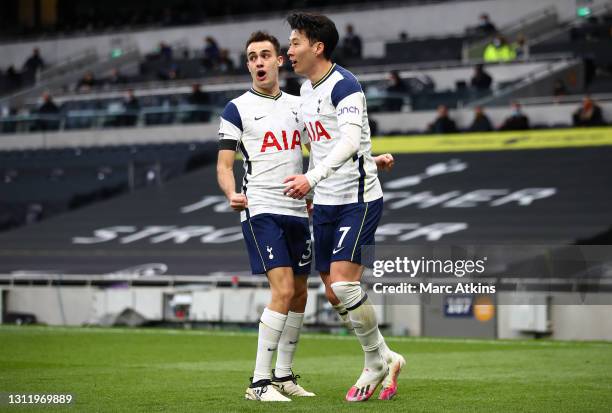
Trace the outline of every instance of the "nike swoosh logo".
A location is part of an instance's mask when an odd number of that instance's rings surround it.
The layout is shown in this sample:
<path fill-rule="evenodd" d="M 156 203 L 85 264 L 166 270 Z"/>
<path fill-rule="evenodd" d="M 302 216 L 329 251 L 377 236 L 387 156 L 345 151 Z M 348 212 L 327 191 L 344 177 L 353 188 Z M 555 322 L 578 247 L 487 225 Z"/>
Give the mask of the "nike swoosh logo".
<path fill-rule="evenodd" d="M 275 351 L 276 349 L 267 348 L 267 351 Z"/>
<path fill-rule="evenodd" d="M 259 117 L 254 117 L 255 122 L 256 121 L 261 119 L 265 117 L 266 115 Z"/>
<path fill-rule="evenodd" d="M 343 250 L 346 247 L 342 247 L 336 250 L 334 247 L 333 252 L 334 255 Z"/>
<path fill-rule="evenodd" d="M 292 111 L 293 114 L 297 116 L 298 112 Z"/>
<path fill-rule="evenodd" d="M 298 266 L 302 267 L 307 265 L 311 263 L 311 261 L 311 260 L 304 263 L 301 261 L 298 262 Z"/>
<path fill-rule="evenodd" d="M 298 340 L 294 341 L 289 341 L 290 346 L 291 345 L 299 343 L 298 342 Z"/>

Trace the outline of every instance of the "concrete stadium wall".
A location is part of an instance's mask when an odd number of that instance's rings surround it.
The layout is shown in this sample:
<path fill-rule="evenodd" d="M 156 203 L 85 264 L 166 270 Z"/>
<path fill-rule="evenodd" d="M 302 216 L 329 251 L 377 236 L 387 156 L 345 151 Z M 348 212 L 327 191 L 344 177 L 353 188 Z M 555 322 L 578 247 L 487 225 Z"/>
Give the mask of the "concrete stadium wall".
<path fill-rule="evenodd" d="M 394 7 L 375 9 L 366 8 L 358 11 L 333 12 L 327 13 L 336 23 L 342 37 L 345 32 L 345 25 L 351 22 L 364 41 L 364 54 L 371 57 L 384 55 L 384 42 L 396 39 L 401 31 L 406 31 L 410 37 L 426 37 L 462 34 L 466 27 L 477 24 L 479 13 L 487 12 L 497 26 L 501 27 L 549 7 L 555 7 L 561 20 L 565 20 L 575 16 L 576 0 L 515 0 L 511 1 L 491 0 L 475 1 L 453 2 L 429 5 Z M 39 47 L 44 58 L 51 62 L 59 61 L 71 55 L 90 48 L 95 48 L 100 56 L 108 56 L 112 49 L 134 45 L 144 53 L 154 49 L 161 40 L 173 43 L 179 42 L 188 45 L 191 49 L 202 48 L 204 36 L 214 36 L 219 42 L 221 47 L 230 49 L 233 58 L 238 58 L 242 51 L 245 40 L 252 31 L 263 29 L 278 37 L 282 44 L 286 43 L 289 33 L 283 14 L 253 16 L 249 19 L 232 22 L 173 28 L 46 40 L 19 42 L 0 46 L 0 53 L 3 57 L 0 67 L 13 64 L 21 65 L 29 55 L 33 47 Z M 607 0 L 593 0 L 593 7 L 605 3 Z"/>
<path fill-rule="evenodd" d="M 20 312 L 34 314 L 39 322 L 50 325 L 71 325 L 75 326 L 92 323 L 96 323 L 110 315 L 117 315 L 129 307 L 149 320 L 165 320 L 164 294 L 170 295 L 188 292 L 171 288 L 148 287 L 110 288 L 103 289 L 85 286 L 66 287 L 46 286 L 10 286 L 4 288 L 6 295 L 5 312 Z M 257 322 L 270 296 L 269 289 L 247 288 L 236 289 L 226 288 L 208 289 L 196 288 L 191 292 L 193 299 L 190 321 Z M 306 308 L 306 319 L 313 318 L 316 312 L 316 303 L 317 289 L 309 289 L 310 299 Z"/>
<path fill-rule="evenodd" d="M 30 287 L 7 287 L 5 308 L 7 312 L 17 312 L 30 313 L 36 315 L 38 322 L 53 325 L 81 325 L 90 321 L 93 311 L 95 289 L 87 287 L 65 287 L 59 288 L 48 286 L 32 286 Z"/>
<path fill-rule="evenodd" d="M 149 320 L 162 320 L 164 311 L 164 295 L 185 292 L 167 287 L 142 287 L 102 289 L 84 286 L 67 287 L 41 286 L 8 286 L 2 288 L 7 292 L 4 306 L 7 312 L 21 312 L 35 314 L 39 322 L 51 325 L 80 325 L 96 322 L 106 315 L 119 313 L 127 308 L 133 309 Z M 269 298 L 269 290 L 256 288 L 233 289 L 229 288 L 203 289 L 193 289 L 193 301 L 190 321 L 256 322 Z M 550 312 L 552 331 L 550 338 L 558 340 L 612 340 L 612 305 L 565 305 L 555 304 L 555 300 L 563 299 L 562 293 L 552 297 Z M 415 303 L 410 305 L 387 302 L 385 306 L 375 305 L 380 322 L 389 325 L 392 336 L 421 336 L 423 331 L 421 306 L 416 298 Z M 510 315 L 518 309 L 513 305 L 497 305 L 497 337 L 503 339 L 529 338 L 534 335 L 513 329 Z M 309 299 L 306 310 L 306 322 L 313 322 L 316 311 L 317 295 L 323 293 L 317 289 L 309 289 Z M 600 302 L 612 302 L 612 294 L 598 294 Z M 500 293 L 499 298 L 507 301 L 508 293 Z"/>
<path fill-rule="evenodd" d="M 392 335 L 401 336 L 422 336 L 422 314 L 421 305 L 395 305 L 387 307 L 385 309 L 387 316 L 387 322 L 391 327 L 390 331 Z"/>
<path fill-rule="evenodd" d="M 552 303 L 549 308 L 551 324 L 551 331 L 550 338 L 558 340 L 612 340 L 612 319 L 610 315 L 612 311 L 612 305 L 568 305 L 554 304 L 555 298 L 553 297 Z M 497 305 L 498 339 L 513 339 L 534 337 L 534 333 L 523 332 L 513 329 L 511 320 L 512 314 L 519 306 L 511 305 Z M 600 301 L 605 302 L 612 302 L 612 294 L 600 294 Z"/>

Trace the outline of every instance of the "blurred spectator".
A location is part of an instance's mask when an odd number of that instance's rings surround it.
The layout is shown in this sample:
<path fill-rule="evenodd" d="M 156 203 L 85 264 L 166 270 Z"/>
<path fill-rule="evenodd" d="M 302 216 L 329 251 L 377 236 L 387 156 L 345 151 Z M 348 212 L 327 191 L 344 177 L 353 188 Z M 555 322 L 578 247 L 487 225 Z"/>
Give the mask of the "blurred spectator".
<path fill-rule="evenodd" d="M 513 46 L 515 54 L 516 57 L 521 58 L 526 58 L 528 53 L 527 39 L 526 39 L 525 35 L 521 33 L 517 37 L 515 41 L 512 46 Z"/>
<path fill-rule="evenodd" d="M 18 73 L 13 64 L 7 68 L 5 75 L 11 90 L 14 89 L 21 87 L 22 81 L 21 75 Z"/>
<path fill-rule="evenodd" d="M 605 125 L 605 121 L 604 121 L 601 108 L 593 102 L 591 98 L 587 96 L 583 100 L 582 105 L 573 115 L 573 125 L 578 127 L 593 126 L 601 126 Z"/>
<path fill-rule="evenodd" d="M 44 68 L 45 64 L 43 59 L 41 58 L 40 53 L 38 48 L 34 48 L 31 55 L 25 62 L 23 68 L 24 71 L 35 72 Z"/>
<path fill-rule="evenodd" d="M 180 78 L 180 73 L 177 65 L 173 64 L 169 68 L 165 69 L 161 69 L 158 73 L 158 77 L 160 80 L 164 80 L 169 81 L 176 80 Z"/>
<path fill-rule="evenodd" d="M 60 111 L 59 107 L 56 105 L 51 96 L 47 91 L 42 94 L 42 104 L 38 107 L 37 112 L 40 115 L 42 115 L 38 122 L 37 129 L 42 130 L 54 130 L 59 128 L 59 119 L 57 118 Z"/>
<path fill-rule="evenodd" d="M 97 83 L 96 79 L 95 79 L 93 74 L 90 70 L 84 74 L 84 75 L 79 81 L 77 84 L 76 89 L 79 92 L 87 92 L 91 90 Z"/>
<path fill-rule="evenodd" d="M 206 122 L 210 120 L 211 112 L 206 106 L 210 103 L 210 97 L 206 93 L 201 90 L 201 85 L 198 83 L 194 83 L 192 86 L 192 93 L 188 96 L 187 100 L 190 105 L 197 106 L 193 108 L 192 107 L 189 113 L 185 116 L 184 121 L 185 123 L 202 122 Z"/>
<path fill-rule="evenodd" d="M 471 80 L 471 84 L 476 90 L 481 91 L 487 91 L 491 88 L 492 79 L 490 75 L 484 70 L 484 66 L 481 64 L 479 64 L 474 67 L 474 74 Z"/>
<path fill-rule="evenodd" d="M 218 63 L 220 71 L 225 73 L 233 71 L 235 67 L 234 63 L 232 60 L 229 55 L 229 51 L 226 49 L 221 49 L 219 59 L 219 63 Z"/>
<path fill-rule="evenodd" d="M 192 86 L 192 90 L 191 94 L 187 98 L 189 104 L 194 105 L 206 105 L 210 103 L 210 99 L 207 93 L 203 92 L 199 83 L 193 83 Z"/>
<path fill-rule="evenodd" d="M 126 96 L 123 103 L 124 114 L 120 118 L 120 126 L 134 126 L 137 122 L 138 117 L 140 109 L 140 104 L 134 93 L 133 89 L 128 89 Z"/>
<path fill-rule="evenodd" d="M 409 86 L 402 80 L 397 70 L 391 70 L 388 76 L 388 83 L 386 89 L 387 92 L 389 93 L 406 94 L 410 92 Z"/>
<path fill-rule="evenodd" d="M 351 59 L 351 58 L 358 59 L 362 57 L 362 41 L 360 37 L 354 32 L 354 28 L 350 23 L 346 27 L 346 34 L 343 40 L 342 47 L 343 53 L 343 57 Z"/>
<path fill-rule="evenodd" d="M 42 103 L 39 107 L 37 111 L 40 114 L 51 114 L 51 115 L 59 113 L 59 109 L 48 92 L 44 92 L 42 95 Z"/>
<path fill-rule="evenodd" d="M 496 35 L 491 43 L 486 46 L 483 57 L 486 62 L 500 62 L 511 61 L 516 58 L 516 53 L 513 47 L 510 46 L 504 36 Z"/>
<path fill-rule="evenodd" d="M 512 114 L 507 118 L 505 120 L 499 129 L 503 131 L 528 130 L 529 128 L 529 120 L 527 116 L 523 114 L 521 106 L 519 102 L 513 102 L 511 106 L 512 108 Z"/>
<path fill-rule="evenodd" d="M 118 68 L 113 68 L 111 72 L 111 74 L 109 78 L 107 78 L 106 83 L 110 85 L 119 85 L 123 84 L 127 82 L 127 80 L 120 72 Z"/>
<path fill-rule="evenodd" d="M 387 96 L 384 97 L 380 109 L 382 111 L 397 112 L 401 111 L 404 105 L 404 95 L 408 95 L 411 91 L 411 87 L 403 80 L 401 78 L 398 71 L 392 70 L 388 75 L 386 90 Z"/>
<path fill-rule="evenodd" d="M 208 69 L 212 69 L 216 67 L 219 61 L 220 57 L 220 50 L 215 39 L 208 35 L 205 39 L 205 45 L 203 53 L 203 63 L 204 67 Z"/>
<path fill-rule="evenodd" d="M 494 34 L 497 30 L 496 26 L 492 23 L 488 14 L 484 13 L 479 16 L 479 23 L 475 28 L 477 32 L 483 35 L 490 35 Z"/>
<path fill-rule="evenodd" d="M 479 106 L 474 108 L 474 118 L 472 123 L 469 129 L 472 132 L 485 132 L 492 131 L 493 129 L 492 125 L 487 115 L 483 111 L 482 107 Z"/>
<path fill-rule="evenodd" d="M 159 43 L 159 57 L 164 60 L 172 60 L 173 56 L 173 51 L 171 46 L 166 43 L 162 41 L 162 42 Z"/>
<path fill-rule="evenodd" d="M 563 96 L 564 96 L 568 94 L 568 92 L 565 84 L 563 80 L 559 79 L 556 79 L 553 85 L 552 95 L 556 97 Z"/>
<path fill-rule="evenodd" d="M 457 128 L 455 122 L 449 117 L 448 112 L 448 108 L 444 105 L 439 105 L 437 111 L 438 115 L 434 122 L 429 125 L 428 130 L 429 133 L 440 134 L 454 133 L 457 132 Z"/>

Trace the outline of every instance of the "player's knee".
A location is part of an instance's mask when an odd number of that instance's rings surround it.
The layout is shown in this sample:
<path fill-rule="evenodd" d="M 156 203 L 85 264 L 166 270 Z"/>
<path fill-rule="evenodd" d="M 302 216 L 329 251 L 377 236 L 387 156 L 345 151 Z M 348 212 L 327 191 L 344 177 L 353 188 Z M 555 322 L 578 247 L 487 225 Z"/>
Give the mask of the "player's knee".
<path fill-rule="evenodd" d="M 330 285 L 325 285 L 325 294 L 328 300 L 332 305 L 336 305 L 340 302 Z"/>
<path fill-rule="evenodd" d="M 305 306 L 307 299 L 308 292 L 307 291 L 307 287 L 305 286 L 297 286 L 297 284 L 293 294 L 292 301 L 292 305 L 301 307 Z"/>
<path fill-rule="evenodd" d="M 275 299 L 283 303 L 284 305 L 289 306 L 293 298 L 294 294 L 294 290 L 293 285 L 285 284 L 286 285 L 279 286 L 272 292 Z"/>

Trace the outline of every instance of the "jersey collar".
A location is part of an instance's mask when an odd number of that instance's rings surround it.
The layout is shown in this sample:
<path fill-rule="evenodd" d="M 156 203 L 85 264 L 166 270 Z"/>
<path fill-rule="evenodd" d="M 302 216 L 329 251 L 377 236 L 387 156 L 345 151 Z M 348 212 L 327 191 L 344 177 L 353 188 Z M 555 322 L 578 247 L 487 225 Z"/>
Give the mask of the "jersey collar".
<path fill-rule="evenodd" d="M 278 91 L 280 92 L 276 95 L 272 95 L 261 93 L 257 91 L 253 88 L 252 87 L 249 91 L 254 94 L 260 97 L 276 100 L 278 100 L 281 96 L 282 95 L 282 91 Z"/>
<path fill-rule="evenodd" d="M 322 78 L 312 85 L 312 87 L 313 89 L 317 87 L 330 77 L 334 70 L 336 66 L 336 63 L 334 63 Z"/>

